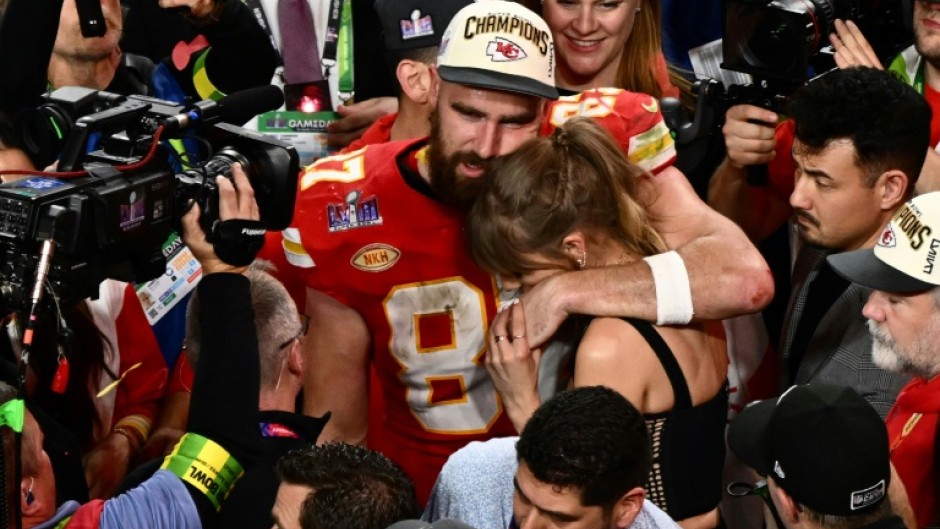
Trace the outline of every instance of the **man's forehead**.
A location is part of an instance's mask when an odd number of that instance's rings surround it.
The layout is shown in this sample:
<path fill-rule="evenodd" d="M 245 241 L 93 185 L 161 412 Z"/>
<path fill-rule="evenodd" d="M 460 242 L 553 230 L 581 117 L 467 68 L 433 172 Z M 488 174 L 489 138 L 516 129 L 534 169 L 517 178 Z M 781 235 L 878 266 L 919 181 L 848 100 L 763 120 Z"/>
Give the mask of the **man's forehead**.
<path fill-rule="evenodd" d="M 940 287 L 934 287 L 923 290 L 912 292 L 899 292 L 885 291 L 877 290 L 882 293 L 882 294 L 896 298 L 905 298 L 914 302 L 921 302 L 929 299 L 932 300 L 937 296 L 937 292 Z M 940 306 L 934 305 L 934 310 L 922 314 L 925 316 L 929 316 L 935 313 L 940 314 Z"/>
<path fill-rule="evenodd" d="M 473 85 L 449 82 L 441 79 L 441 92 L 453 96 L 459 96 L 474 95 L 478 98 L 490 101 L 502 101 L 533 106 L 541 105 L 546 99 L 533 95 Z"/>
<path fill-rule="evenodd" d="M 572 503 L 581 507 L 581 498 L 580 489 L 573 486 L 562 486 L 541 481 L 529 470 L 524 461 L 520 461 L 514 480 L 515 489 L 534 505 L 545 512 L 561 512 L 565 510 L 563 505 L 556 500 L 562 500 L 570 507 Z"/>

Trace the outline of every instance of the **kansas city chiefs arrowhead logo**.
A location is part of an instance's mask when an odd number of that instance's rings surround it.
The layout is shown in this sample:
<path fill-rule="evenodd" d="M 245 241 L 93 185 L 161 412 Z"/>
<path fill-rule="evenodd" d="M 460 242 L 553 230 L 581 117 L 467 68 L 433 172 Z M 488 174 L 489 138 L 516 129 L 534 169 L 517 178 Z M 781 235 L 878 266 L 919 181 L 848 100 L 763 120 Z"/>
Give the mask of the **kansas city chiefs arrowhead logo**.
<path fill-rule="evenodd" d="M 493 62 L 505 62 L 523 59 L 528 56 L 521 47 L 510 40 L 500 37 L 496 37 L 495 40 L 487 44 L 486 55 L 490 57 Z"/>
<path fill-rule="evenodd" d="M 891 224 L 887 225 L 880 238 L 877 244 L 878 246 L 890 248 L 895 247 L 896 243 L 896 238 L 892 228 L 891 228 Z"/>

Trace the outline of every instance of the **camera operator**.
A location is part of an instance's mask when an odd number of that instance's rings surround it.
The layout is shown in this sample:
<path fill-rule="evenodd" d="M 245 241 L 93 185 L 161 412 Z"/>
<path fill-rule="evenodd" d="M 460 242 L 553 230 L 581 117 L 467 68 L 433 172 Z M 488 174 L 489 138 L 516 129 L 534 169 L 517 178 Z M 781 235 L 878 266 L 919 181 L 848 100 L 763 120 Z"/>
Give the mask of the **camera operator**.
<path fill-rule="evenodd" d="M 787 199 L 793 189 L 793 164 L 790 156 L 793 140 L 793 125 L 788 120 L 778 124 L 781 118 L 777 113 L 751 105 L 737 105 L 728 110 L 723 131 L 728 156 L 713 175 L 707 200 L 711 206 L 738 223 L 753 240 L 761 241 L 782 226 L 792 212 Z M 931 145 L 915 190 L 917 194 L 940 189 L 940 157 L 934 149 L 940 145 L 940 0 L 915 0 L 913 4 L 913 24 L 915 44 L 892 59 L 888 68 L 924 96 L 933 111 L 931 126 Z M 854 22 L 835 20 L 835 33 L 829 36 L 835 52 L 834 57 L 837 67 L 866 66 L 884 69 L 872 47 Z M 768 183 L 764 186 L 747 185 L 747 167 L 768 163 Z"/>
<path fill-rule="evenodd" d="M 103 37 L 85 38 L 82 34 L 80 16 L 76 0 L 11 0 L 0 28 L 0 112 L 12 116 L 39 103 L 39 96 L 49 87 L 75 85 L 127 95 L 142 94 L 179 102 L 189 99 L 217 99 L 229 92 L 267 84 L 275 68 L 275 55 L 269 39 L 258 26 L 252 13 L 239 0 L 160 0 L 161 7 L 186 10 L 188 23 L 203 35 L 189 44 L 180 43 L 169 58 L 157 65 L 142 57 L 122 53 L 119 43 L 122 34 L 123 16 L 119 0 L 99 0 L 105 26 Z M 71 390 L 57 399 L 69 409 L 59 414 L 73 423 L 71 430 L 84 431 L 94 418 L 97 432 L 82 439 L 85 477 L 91 497 L 107 497 L 123 477 L 132 456 L 146 442 L 167 374 L 161 351 L 170 365 L 182 346 L 185 299 L 154 325 L 159 345 L 154 339 L 132 287 L 107 280 L 102 286 L 101 298 L 89 305 L 97 325 L 86 325 L 92 333 L 100 328 L 106 340 L 88 340 L 97 350 L 104 341 L 112 360 L 102 371 L 127 376 L 116 391 L 99 400 L 93 393 L 111 381 L 98 384 L 98 376 L 82 377 L 73 366 Z M 124 415 L 102 404 L 116 397 L 134 407 L 132 420 L 124 421 Z M 146 344 L 149 358 L 156 360 L 129 371 L 134 364 L 131 347 L 138 349 Z M 38 168 L 47 165 L 56 152 L 37 153 L 34 149 L 29 153 Z M 91 402 L 104 413 L 71 413 L 76 404 Z M 97 371 L 103 362 L 88 361 L 83 343 L 79 360 Z M 128 326 L 120 316 L 133 311 L 135 324 Z M 37 354 L 33 369 L 50 356 Z M 82 499 L 84 494 L 67 493 L 64 497 Z M 49 380 L 56 369 L 54 364 L 46 369 Z M 55 364 L 54 342 L 50 361 Z M 40 386 L 48 394 L 48 382 Z"/>
<path fill-rule="evenodd" d="M 49 87 L 76 86 L 105 90 L 122 95 L 141 94 L 181 103 L 187 98 L 216 100 L 228 93 L 268 83 L 274 71 L 276 58 L 271 42 L 257 24 L 251 11 L 238 0 L 160 0 L 161 7 L 185 10 L 187 21 L 202 35 L 190 43 L 180 42 L 171 55 L 157 65 L 144 57 L 122 53 L 119 43 L 122 33 L 123 17 L 119 0 L 100 0 L 106 28 L 103 37 L 86 38 L 82 35 L 76 0 L 11 0 L 0 27 L 0 69 L 4 74 L 0 79 L 0 110 L 13 118 L 21 110 L 35 107 L 41 102 L 39 98 Z M 48 164 L 49 160 L 37 160 L 33 160 L 39 168 Z"/>
<path fill-rule="evenodd" d="M 240 274 L 247 268 L 228 264 L 218 257 L 199 226 L 197 206 L 183 218 L 185 241 L 201 263 L 205 276 L 197 288 L 207 302 L 200 316 L 203 335 L 203 348 L 197 368 L 188 433 L 153 478 L 126 494 L 108 501 L 96 500 L 81 506 L 75 501 L 56 507 L 56 482 L 48 457 L 42 447 L 42 433 L 31 414 L 23 411 L 22 402 L 14 399 L 8 386 L 0 399 L 3 403 L 3 425 L 23 432 L 22 452 L 22 479 L 17 485 L 23 527 L 47 526 L 66 527 L 154 527 L 155 519 L 158 527 L 200 527 L 214 517 L 220 503 L 245 469 L 250 468 L 260 455 L 260 436 L 253 411 L 258 407 L 259 370 L 248 280 Z M 259 219 L 253 192 L 243 171 L 236 167 L 233 171 L 235 184 L 219 179 L 221 219 Z M 3 446 L 8 457 L 11 443 Z"/>

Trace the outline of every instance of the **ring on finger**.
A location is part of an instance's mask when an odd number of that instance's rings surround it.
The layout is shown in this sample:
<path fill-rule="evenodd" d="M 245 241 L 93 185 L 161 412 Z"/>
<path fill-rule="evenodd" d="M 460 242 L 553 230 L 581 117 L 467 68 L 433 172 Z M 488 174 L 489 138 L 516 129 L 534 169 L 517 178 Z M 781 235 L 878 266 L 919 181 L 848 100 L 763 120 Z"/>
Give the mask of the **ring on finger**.
<path fill-rule="evenodd" d="M 495 338 L 495 340 L 497 343 L 508 338 L 507 337 L 506 335 L 496 335 Z"/>

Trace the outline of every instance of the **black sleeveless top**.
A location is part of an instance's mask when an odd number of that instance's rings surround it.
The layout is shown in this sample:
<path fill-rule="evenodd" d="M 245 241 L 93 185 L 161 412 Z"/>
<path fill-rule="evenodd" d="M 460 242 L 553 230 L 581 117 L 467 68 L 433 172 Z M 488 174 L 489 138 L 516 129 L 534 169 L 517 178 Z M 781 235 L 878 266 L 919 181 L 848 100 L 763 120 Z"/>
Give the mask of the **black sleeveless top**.
<path fill-rule="evenodd" d="M 661 413 L 644 415 L 650 437 L 652 453 L 652 464 L 646 488 L 650 500 L 676 521 L 709 512 L 718 506 L 721 498 L 721 481 L 725 452 L 725 427 L 727 423 L 728 397 L 727 384 L 713 397 L 703 404 L 693 406 L 687 382 L 673 353 L 661 336 L 649 322 L 628 318 L 622 318 L 638 330 L 651 347 L 664 368 L 674 393 L 674 405 L 672 410 Z"/>

